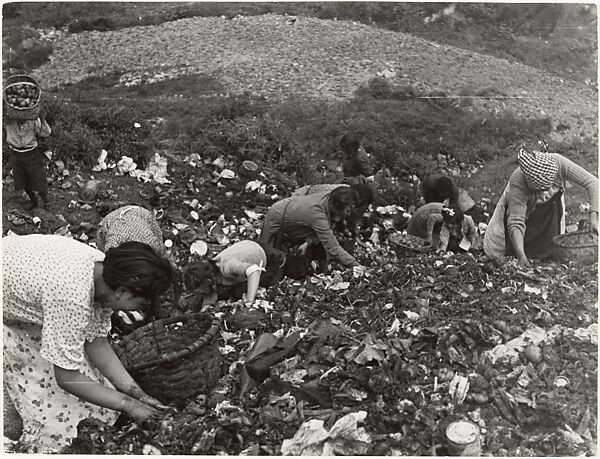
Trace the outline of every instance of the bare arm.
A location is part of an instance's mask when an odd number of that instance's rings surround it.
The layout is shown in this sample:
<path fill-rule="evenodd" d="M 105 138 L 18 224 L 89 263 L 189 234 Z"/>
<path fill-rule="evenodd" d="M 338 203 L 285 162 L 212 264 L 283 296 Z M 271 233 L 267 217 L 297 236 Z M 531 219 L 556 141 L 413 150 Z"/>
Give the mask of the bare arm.
<path fill-rule="evenodd" d="M 128 395 L 147 404 L 157 407 L 163 407 L 159 401 L 147 395 L 135 381 L 124 367 L 105 337 L 100 337 L 90 342 L 86 342 L 84 346 L 86 354 L 91 362 L 108 378 L 118 391 Z"/>
<path fill-rule="evenodd" d="M 157 413 L 156 409 L 139 401 L 132 397 L 124 394 L 93 381 L 89 378 L 76 370 L 70 370 L 54 365 L 54 370 L 56 381 L 58 386 L 67 392 L 81 399 L 96 405 L 115 410 L 125 412 L 135 420 L 141 422 L 151 417 Z"/>
<path fill-rule="evenodd" d="M 260 270 L 256 270 L 250 274 L 247 278 L 247 284 L 246 301 L 250 302 L 254 301 L 259 285 L 260 280 L 261 272 Z"/>
<path fill-rule="evenodd" d="M 527 266 L 530 264 L 524 250 L 524 235 L 520 228 L 514 227 L 509 229 L 509 235 L 515 255 L 519 262 L 520 262 Z"/>

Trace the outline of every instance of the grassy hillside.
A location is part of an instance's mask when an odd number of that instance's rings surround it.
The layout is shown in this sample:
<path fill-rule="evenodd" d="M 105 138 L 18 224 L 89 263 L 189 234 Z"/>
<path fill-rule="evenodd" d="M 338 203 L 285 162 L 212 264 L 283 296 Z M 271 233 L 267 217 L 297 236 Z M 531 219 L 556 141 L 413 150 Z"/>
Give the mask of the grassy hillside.
<path fill-rule="evenodd" d="M 54 133 L 46 145 L 67 163 L 94 164 L 101 148 L 109 151 L 109 159 L 117 160 L 123 155 L 133 156 L 141 165 L 157 150 L 181 157 L 195 152 L 210 160 L 222 155 L 237 161 L 248 157 L 296 178 L 300 184 L 326 181 L 332 178 L 322 162 L 339 157 L 338 140 L 347 129 L 359 130 L 365 136 L 365 145 L 380 167 L 386 167 L 400 182 L 390 183 L 382 197 L 388 202 L 414 203 L 413 189 L 407 185 L 412 174 L 420 177 L 434 168 L 456 173 L 458 183 L 472 189 L 477 198 L 500 192 L 513 165 L 487 167 L 471 178 L 473 170 L 488 161 L 513 157 L 518 145 L 533 145 L 551 131 L 551 121 L 547 114 L 522 118 L 509 112 L 492 115 L 478 111 L 467 100 L 421 99 L 429 94 L 410 87 L 393 87 L 384 79 L 373 79 L 358 90 L 353 99 L 341 102 L 286 100 L 268 100 L 253 96 L 230 97 L 219 95 L 222 83 L 217 76 L 185 75 L 174 79 L 132 87 L 117 86 L 119 74 L 90 78 L 51 94 L 48 103 Z M 109 3 L 6 3 L 3 8 L 5 57 L 14 66 L 28 71 L 44 62 L 52 51 L 52 42 L 40 41 L 36 29 L 63 28 L 72 33 L 88 30 L 106 31 L 136 25 L 149 25 L 191 16 L 253 15 L 271 12 L 356 20 L 514 59 L 574 78 L 588 78 L 594 59 L 582 51 L 595 48 L 595 9 L 573 5 L 458 4 L 454 10 L 446 4 L 364 3 Z M 577 139 L 550 148 L 566 153 L 593 171 L 597 168 L 597 146 L 593 138 Z M 141 121 L 144 128 L 134 129 L 132 125 Z M 559 41 L 568 48 L 548 44 Z M 576 28 L 564 24 L 579 24 Z"/>

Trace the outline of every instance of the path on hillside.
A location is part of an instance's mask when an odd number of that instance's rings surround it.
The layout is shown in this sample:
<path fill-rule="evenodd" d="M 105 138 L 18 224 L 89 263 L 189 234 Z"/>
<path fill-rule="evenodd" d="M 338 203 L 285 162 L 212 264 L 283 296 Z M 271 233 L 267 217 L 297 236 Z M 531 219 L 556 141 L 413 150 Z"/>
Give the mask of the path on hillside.
<path fill-rule="evenodd" d="M 155 74 L 167 72 L 172 75 L 201 73 L 213 75 L 223 82 L 228 93 L 235 94 L 247 91 L 271 97 L 283 97 L 291 93 L 318 98 L 350 98 L 357 86 L 387 70 L 391 82 L 413 86 L 424 91 L 443 91 L 450 95 L 493 95 L 493 99 L 473 99 L 474 106 L 495 113 L 510 110 L 524 117 L 552 116 L 553 127 L 563 124 L 571 128 L 553 133 L 554 140 L 576 136 L 597 137 L 597 94 L 594 88 L 579 82 L 562 80 L 535 68 L 502 59 L 432 42 L 405 34 L 353 22 L 300 17 L 292 24 L 286 23 L 286 17 L 271 14 L 230 19 L 212 17 L 184 19 L 155 26 L 137 27 L 108 32 L 87 32 L 68 36 L 58 41 L 50 62 L 34 72 L 50 87 L 114 71 L 121 71 L 125 74 L 146 71 Z"/>

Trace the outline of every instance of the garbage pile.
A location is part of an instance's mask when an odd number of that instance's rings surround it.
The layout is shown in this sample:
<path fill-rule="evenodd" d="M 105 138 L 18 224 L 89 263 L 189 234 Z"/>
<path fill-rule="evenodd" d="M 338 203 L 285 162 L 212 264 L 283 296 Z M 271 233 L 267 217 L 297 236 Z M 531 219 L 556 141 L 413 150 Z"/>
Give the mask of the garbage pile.
<path fill-rule="evenodd" d="M 517 456 L 576 455 L 595 452 L 597 383 L 597 277 L 593 268 L 574 265 L 541 265 L 526 274 L 514 264 L 499 265 L 492 260 L 478 260 L 470 255 L 413 254 L 382 242 L 377 246 L 368 241 L 358 244 L 357 257 L 373 267 L 362 277 L 349 270 L 316 275 L 301 282 L 288 279 L 266 292 L 250 308 L 238 303 L 219 302 L 212 310 L 225 321 L 219 346 L 230 368 L 212 393 L 193 401 L 181 411 L 172 410 L 152 428 L 127 424 L 119 428 L 82 424 L 71 453 L 122 453 L 203 454 L 275 455 L 288 454 L 415 455 L 446 454 L 445 428 L 455 420 L 468 420 L 480 427 L 482 454 Z M 283 337 L 294 332 L 301 335 L 295 355 L 270 368 L 264 380 L 249 385 L 243 370 L 246 354 L 258 336 L 268 331 Z M 182 425 L 190 426 L 194 433 L 185 434 Z"/>
<path fill-rule="evenodd" d="M 220 302 L 208 309 L 224 321 L 219 344 L 228 371 L 211 393 L 201 395 L 182 408 L 173 407 L 154 423 L 139 425 L 123 419 L 113 427 L 88 419 L 79 424 L 78 437 L 65 454 L 222 454 L 253 455 L 312 454 L 385 455 L 443 455 L 447 453 L 446 428 L 455 421 L 468 420 L 480 429 L 481 454 L 527 456 L 596 454 L 597 398 L 597 266 L 538 264 L 526 273 L 513 262 L 503 264 L 476 254 L 433 253 L 425 248 L 414 250 L 396 242 L 409 214 L 402 207 L 389 205 L 372 209 L 353 253 L 368 270 L 364 273 L 337 269 L 298 281 L 287 278 L 268 290 L 262 289 L 251 306 L 238 302 Z M 238 167 L 227 158 L 205 159 L 190 154 L 181 165 L 157 161 L 155 173 L 169 172 L 169 181 L 145 183 L 139 197 L 153 207 L 172 262 L 182 270 L 192 258 L 211 256 L 237 240 L 257 238 L 264 214 L 273 201 L 289 195 L 297 184 L 278 171 Z M 86 189 L 87 177 L 77 171 L 67 174 L 56 169 L 62 184 L 71 183 L 79 187 L 60 187 L 73 198 L 65 215 L 29 216 L 14 210 L 3 215 L 16 231 L 61 233 L 94 244 L 97 221 L 109 211 L 122 205 L 123 192 L 107 180 L 95 189 L 95 201 L 81 201 L 80 191 Z M 297 333 L 301 337 L 292 355 L 251 379 L 245 365 L 249 350 L 263 332 L 282 338 Z M 94 178 L 102 182 L 104 171 Z"/>

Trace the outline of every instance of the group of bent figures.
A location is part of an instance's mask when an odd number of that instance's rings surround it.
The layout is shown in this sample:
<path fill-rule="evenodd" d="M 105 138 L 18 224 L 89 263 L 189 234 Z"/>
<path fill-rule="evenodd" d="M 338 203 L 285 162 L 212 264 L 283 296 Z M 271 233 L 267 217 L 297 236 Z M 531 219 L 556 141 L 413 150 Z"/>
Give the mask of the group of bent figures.
<path fill-rule="evenodd" d="M 146 394 L 124 368 L 108 342 L 112 317 L 120 311 L 137 311 L 147 322 L 161 316 L 159 297 L 168 290 L 178 291 L 178 273 L 167 258 L 161 232 L 152 212 L 137 206 L 127 206 L 110 212 L 99 224 L 96 249 L 76 240 L 56 235 L 4 236 L 3 242 L 4 387 L 23 421 L 21 445 L 28 452 L 58 452 L 76 436 L 78 422 L 90 415 L 112 424 L 122 412 L 139 422 L 156 415 L 163 407 L 159 401 Z M 236 242 L 209 260 L 192 263 L 184 271 L 185 303 L 191 309 L 225 299 L 253 302 L 259 287 L 270 287 L 286 275 L 297 278 L 307 274 L 306 266 L 315 260 L 316 271 L 325 271 L 330 260 L 359 271 L 366 269 L 341 245 L 336 235 L 345 234 L 349 240 L 357 236 L 361 217 L 374 201 L 373 169 L 359 137 L 351 133 L 341 138 L 344 183 L 311 185 L 300 188 L 290 197 L 274 203 L 266 214 L 259 239 Z M 514 256 L 525 266 L 531 258 L 551 257 L 553 237 L 564 232 L 564 192 L 567 180 L 586 189 L 591 205 L 589 222 L 592 230 L 598 231 L 598 178 L 558 153 L 519 150 L 518 163 L 497 204 L 484 236 L 483 250 L 492 257 Z M 425 204 L 416 211 L 408 223 L 407 233 L 430 241 L 435 249 L 458 251 L 462 238 L 473 242 L 478 233 L 472 218 L 460 208 L 457 189 L 449 178 L 437 173 L 424 179 L 422 189 Z"/>

